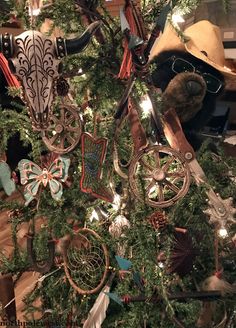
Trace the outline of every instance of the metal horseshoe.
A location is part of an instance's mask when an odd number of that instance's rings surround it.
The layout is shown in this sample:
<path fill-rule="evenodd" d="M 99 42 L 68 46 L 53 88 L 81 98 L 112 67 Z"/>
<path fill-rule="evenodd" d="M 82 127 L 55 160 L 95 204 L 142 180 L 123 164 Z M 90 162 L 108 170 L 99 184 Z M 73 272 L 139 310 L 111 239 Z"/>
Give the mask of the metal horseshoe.
<path fill-rule="evenodd" d="M 45 261 L 39 262 L 36 257 L 36 254 L 33 247 L 34 237 L 35 237 L 34 233 L 29 232 L 27 235 L 27 249 L 28 257 L 30 264 L 34 271 L 38 272 L 43 274 L 49 272 L 52 267 L 54 263 L 55 248 L 55 244 L 54 240 L 50 239 L 48 241 L 48 253 L 49 251 L 48 259 Z"/>

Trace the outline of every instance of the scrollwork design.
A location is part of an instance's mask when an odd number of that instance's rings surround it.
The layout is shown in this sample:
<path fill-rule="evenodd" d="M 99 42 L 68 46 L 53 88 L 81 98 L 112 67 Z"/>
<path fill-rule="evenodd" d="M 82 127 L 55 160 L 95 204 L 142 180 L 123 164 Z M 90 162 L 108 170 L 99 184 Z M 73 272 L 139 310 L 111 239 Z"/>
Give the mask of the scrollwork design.
<path fill-rule="evenodd" d="M 23 85 L 25 102 L 28 104 L 33 125 L 36 129 L 43 130 L 48 127 L 52 104 L 54 97 L 54 85 L 58 75 L 58 69 L 59 61 L 55 56 L 55 49 L 52 40 L 46 37 L 38 31 L 27 31 L 18 36 L 15 40 L 16 55 L 13 61 L 15 68 L 15 74 L 21 81 Z"/>

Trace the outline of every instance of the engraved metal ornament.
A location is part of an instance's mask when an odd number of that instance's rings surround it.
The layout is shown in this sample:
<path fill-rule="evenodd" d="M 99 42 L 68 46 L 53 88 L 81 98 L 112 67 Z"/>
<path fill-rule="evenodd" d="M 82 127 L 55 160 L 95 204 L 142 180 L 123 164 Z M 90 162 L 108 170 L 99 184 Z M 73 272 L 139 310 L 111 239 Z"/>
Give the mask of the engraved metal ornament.
<path fill-rule="evenodd" d="M 49 38 L 37 31 L 26 31 L 15 38 L 15 42 L 14 47 L 15 51 L 15 55 L 12 61 L 15 71 L 14 73 L 22 83 L 24 91 L 24 99 L 29 107 L 29 109 L 33 127 L 37 130 L 43 130 L 47 128 L 49 124 L 49 119 L 52 109 L 52 105 L 54 97 L 55 82 L 58 77 L 58 68 L 60 61 L 57 57 L 56 54 L 54 42 Z"/>

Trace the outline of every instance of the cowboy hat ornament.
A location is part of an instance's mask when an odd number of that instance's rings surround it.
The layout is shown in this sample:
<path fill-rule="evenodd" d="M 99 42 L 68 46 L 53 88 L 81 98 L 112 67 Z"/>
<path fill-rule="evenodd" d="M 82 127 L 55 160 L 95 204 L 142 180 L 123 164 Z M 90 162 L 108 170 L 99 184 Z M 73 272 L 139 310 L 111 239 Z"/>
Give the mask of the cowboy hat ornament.
<path fill-rule="evenodd" d="M 227 65 L 225 58 L 223 45 L 221 35 L 220 28 L 217 26 L 206 20 L 203 20 L 196 23 L 185 29 L 183 33 L 184 39 L 179 35 L 172 25 L 168 24 L 165 29 L 162 35 L 157 39 L 152 48 L 150 54 L 149 61 L 151 61 L 162 52 L 169 50 L 174 50 L 186 52 L 201 60 L 212 67 L 221 72 L 226 80 L 229 79 L 236 78 L 236 73 L 231 70 Z"/>

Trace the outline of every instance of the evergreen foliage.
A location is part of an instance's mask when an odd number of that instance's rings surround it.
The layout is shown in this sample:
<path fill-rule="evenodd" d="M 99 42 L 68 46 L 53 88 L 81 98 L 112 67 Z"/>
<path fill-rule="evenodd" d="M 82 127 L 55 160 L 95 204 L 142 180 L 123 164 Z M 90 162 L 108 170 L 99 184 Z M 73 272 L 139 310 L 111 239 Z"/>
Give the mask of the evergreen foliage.
<path fill-rule="evenodd" d="M 134 198 L 127 181 L 123 181 L 113 170 L 113 143 L 116 124 L 114 117 L 118 103 L 124 91 L 126 82 L 117 79 L 123 54 L 122 37 L 118 18 L 112 18 L 106 10 L 102 1 L 83 1 L 84 6 L 95 13 L 93 17 L 100 19 L 103 23 L 101 30 L 105 41 L 104 45 L 95 36 L 83 53 L 63 58 L 63 75 L 70 81 L 70 92 L 83 117 L 84 131 L 92 134 L 96 131 L 97 137 L 108 137 L 108 145 L 106 157 L 103 167 L 103 181 L 107 187 L 111 183 L 114 192 L 120 195 L 122 202 L 116 206 L 81 192 L 80 185 L 82 156 L 80 143 L 68 156 L 72 159 L 69 174 L 73 183 L 68 187 L 63 184 L 63 195 L 59 203 L 52 199 L 48 189 L 44 189 L 37 200 L 37 206 L 27 206 L 1 201 L 0 208 L 10 210 L 19 209 L 21 214 L 11 220 L 12 234 L 15 250 L 11 259 L 6 258 L 2 253 L 0 273 L 12 273 L 16 278 L 29 267 L 26 251 L 22 251 L 17 244 L 17 232 L 22 222 L 32 222 L 33 216 L 35 221 L 43 217 L 47 219 L 47 225 L 37 232 L 37 239 L 34 244 L 38 259 L 42 260 L 47 257 L 46 241 L 49 233 L 57 240 L 68 234 L 72 234 L 74 226 L 91 228 L 99 234 L 109 251 L 111 269 L 117 273 L 110 289 L 120 297 L 125 295 L 136 296 L 140 294 L 140 290 L 135 283 L 132 274 L 126 274 L 124 279 L 119 278 L 119 268 L 115 259 L 118 243 L 126 245 L 124 257 L 132 262 L 132 272 L 140 272 L 146 296 L 158 295 L 161 299 L 156 304 L 151 301 L 130 303 L 121 306 L 110 300 L 107 316 L 102 327 L 107 328 L 119 327 L 131 328 L 148 327 L 152 328 L 195 327 L 201 307 L 201 301 L 189 300 L 182 302 L 168 300 L 168 295 L 175 292 L 196 290 L 204 279 L 213 274 L 215 269 L 214 229 L 203 210 L 207 208 L 206 187 L 198 187 L 193 181 L 186 196 L 166 210 L 169 225 L 162 232 L 154 229 L 146 218 L 155 210 Z M 50 310 L 50 321 L 66 322 L 72 313 L 73 320 L 81 327 L 98 295 L 83 296 L 76 293 L 66 279 L 63 267 L 53 267 L 50 275 L 36 285 L 34 290 L 25 299 L 27 319 L 33 319 L 35 310 L 34 301 L 40 297 L 42 304 L 42 312 Z M 233 197 L 236 206 L 236 163 L 235 159 L 225 157 L 221 148 L 217 146 L 217 154 L 211 151 L 211 142 L 205 142 L 197 155 L 198 160 L 214 190 L 219 193 L 223 199 Z M 31 146 L 32 150 L 28 157 L 40 165 L 40 155 L 47 150 L 38 132 L 32 131 L 31 123 L 25 107 L 20 105 L 16 110 L 1 109 L 0 132 L 0 148 L 2 153 L 7 150 L 8 140 L 18 131 L 24 144 Z M 193 243 L 198 249 L 192 272 L 182 278 L 175 274 L 168 274 L 165 262 L 163 267 L 158 259 L 158 253 L 164 250 L 168 262 L 174 240 L 174 227 L 186 228 L 193 239 Z M 81 15 L 80 1 L 68 0 L 57 0 L 44 9 L 38 17 L 35 26 L 39 28 L 46 17 L 52 19 L 54 25 L 62 30 L 66 36 L 79 35 L 84 31 L 86 19 Z M 236 232 L 236 228 L 233 224 L 228 231 L 229 235 L 226 239 L 219 240 L 220 261 L 223 267 L 226 280 L 231 283 L 236 282 L 236 258 L 230 242 Z M 117 148 L 124 165 L 129 162 L 132 151 L 132 143 L 128 123 L 124 122 L 118 138 Z M 150 31 L 164 2 L 143 0 L 142 9 L 145 26 Z M 120 213 L 129 220 L 131 227 L 120 237 L 112 238 L 107 228 Z M 26 8 L 27 2 L 23 1 L 16 4 L 12 2 L 12 9 L 29 30 L 31 22 Z M 199 4 L 199 0 L 178 0 L 174 4 L 185 13 L 190 13 Z M 137 104 L 148 89 L 144 83 L 138 80 L 133 91 Z M 141 120 L 149 138 L 153 134 L 149 116 L 143 117 L 140 110 Z M 235 315 L 235 299 L 226 298 L 225 303 L 229 317 Z M 108 216 L 99 214 L 100 220 L 89 220 L 95 208 L 102 209 Z M 81 109 L 88 95 L 89 107 Z M 224 312 L 224 307 L 220 306 L 219 311 L 222 319 Z M 22 193 L 22 187 L 18 185 L 18 190 Z"/>

